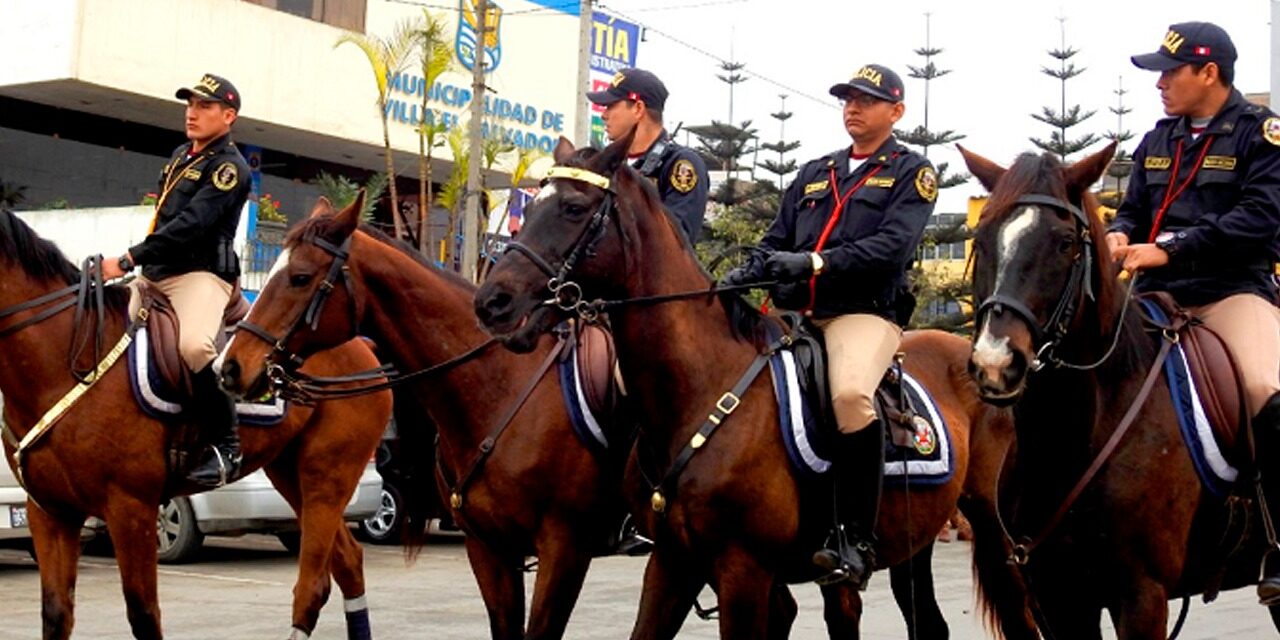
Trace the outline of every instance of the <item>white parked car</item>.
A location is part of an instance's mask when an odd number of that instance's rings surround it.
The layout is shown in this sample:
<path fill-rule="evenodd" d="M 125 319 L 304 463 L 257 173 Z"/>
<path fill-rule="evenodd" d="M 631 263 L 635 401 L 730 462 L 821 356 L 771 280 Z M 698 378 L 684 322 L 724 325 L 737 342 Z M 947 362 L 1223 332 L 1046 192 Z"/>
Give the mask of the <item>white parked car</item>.
<path fill-rule="evenodd" d="M 27 510 L 26 493 L 19 484 L 6 461 L 0 460 L 0 543 L 5 541 L 30 539 L 30 534 L 27 524 Z"/>

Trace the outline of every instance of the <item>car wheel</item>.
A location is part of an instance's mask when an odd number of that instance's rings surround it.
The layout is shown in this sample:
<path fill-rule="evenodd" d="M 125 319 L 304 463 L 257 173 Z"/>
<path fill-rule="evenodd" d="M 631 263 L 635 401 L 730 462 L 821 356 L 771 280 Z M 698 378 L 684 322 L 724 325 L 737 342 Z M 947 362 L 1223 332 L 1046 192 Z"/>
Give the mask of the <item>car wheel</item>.
<path fill-rule="evenodd" d="M 358 532 L 363 539 L 376 544 L 395 544 L 399 542 L 400 532 L 403 522 L 404 512 L 401 494 L 394 485 L 384 482 L 382 486 L 379 506 L 377 511 L 370 517 L 359 522 Z"/>
<path fill-rule="evenodd" d="M 193 510 L 188 499 L 184 497 L 176 497 L 162 503 L 159 509 L 157 530 L 158 556 L 159 562 L 167 564 L 190 562 L 202 546 L 204 535 L 197 527 Z"/>
<path fill-rule="evenodd" d="M 280 543 L 284 546 L 287 551 L 295 555 L 299 553 L 301 545 L 301 531 L 282 531 L 275 534 Z"/>

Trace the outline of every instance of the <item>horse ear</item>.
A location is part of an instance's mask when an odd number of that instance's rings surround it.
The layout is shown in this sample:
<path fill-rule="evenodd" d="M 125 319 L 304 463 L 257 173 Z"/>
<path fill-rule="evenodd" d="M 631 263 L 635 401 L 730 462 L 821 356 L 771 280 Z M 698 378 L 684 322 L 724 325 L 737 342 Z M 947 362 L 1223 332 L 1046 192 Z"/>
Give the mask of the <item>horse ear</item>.
<path fill-rule="evenodd" d="M 332 215 L 335 210 L 330 200 L 326 196 L 321 196 L 314 205 L 309 217 L 320 217 Z"/>
<path fill-rule="evenodd" d="M 975 176 L 988 192 L 992 191 L 1001 177 L 1006 173 L 1007 169 L 982 156 L 975 154 L 957 143 L 956 147 L 961 154 L 971 174 Z"/>
<path fill-rule="evenodd" d="M 626 159 L 635 136 L 636 131 L 634 127 L 630 132 L 607 147 L 591 159 L 590 166 L 595 172 L 608 176 L 613 175 Z"/>
<path fill-rule="evenodd" d="M 360 215 L 363 208 L 366 195 L 365 191 L 362 187 L 358 192 L 353 202 L 336 214 L 326 236 L 332 242 L 338 244 L 354 233 L 360 222 Z"/>
<path fill-rule="evenodd" d="M 1081 193 L 1099 180 L 1110 163 L 1116 150 L 1118 141 L 1114 141 L 1103 149 L 1073 164 L 1065 170 L 1065 177 L 1068 193 L 1075 195 Z"/>
<path fill-rule="evenodd" d="M 553 151 L 553 158 L 556 164 L 564 164 L 572 156 L 576 149 L 571 141 L 562 135 Z"/>

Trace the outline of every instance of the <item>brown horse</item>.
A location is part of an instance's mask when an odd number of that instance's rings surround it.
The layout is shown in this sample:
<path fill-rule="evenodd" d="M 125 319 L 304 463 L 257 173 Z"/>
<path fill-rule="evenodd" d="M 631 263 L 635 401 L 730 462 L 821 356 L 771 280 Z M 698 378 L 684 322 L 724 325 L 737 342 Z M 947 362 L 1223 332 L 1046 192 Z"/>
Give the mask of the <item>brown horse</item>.
<path fill-rule="evenodd" d="M 71 635 L 81 527 L 89 514 L 103 519 L 114 542 L 129 620 L 135 638 L 162 638 L 157 589 L 156 517 L 171 471 L 165 462 L 174 427 L 147 417 L 133 400 L 126 363 L 116 363 L 74 404 L 42 439 L 26 451 L 23 475 L 29 495 L 30 522 L 41 579 L 43 637 L 58 640 Z M 274 485 L 298 513 L 302 531 L 299 576 L 295 585 L 292 627 L 309 635 L 330 592 L 330 574 L 348 600 L 350 630 L 367 626 L 361 548 L 343 522 L 343 512 L 391 414 L 389 392 L 363 398 L 291 407 L 283 423 L 273 427 L 241 426 L 245 473 L 264 466 Z M 55 307 L 56 298 L 10 315 L 0 333 L 0 391 L 5 397 L 4 422 L 19 440 L 77 383 L 68 368 L 74 314 L 68 309 L 36 322 L 40 314 Z M 9 211 L 0 211 L 0 307 L 7 310 L 80 281 L 81 275 L 52 243 L 40 238 Z M 308 369 L 314 374 L 331 376 L 378 365 L 368 346 L 357 340 L 314 358 Z M 127 289 L 106 287 L 105 344 L 116 344 L 126 329 Z M 14 467 L 14 447 L 6 437 L 6 460 Z M 6 331 L 30 321 L 36 321 L 16 331 Z"/>
<path fill-rule="evenodd" d="M 1000 500 L 1013 551 L 1030 588 L 1032 605 L 1047 638 L 1098 639 L 1101 610 L 1109 610 L 1119 638 L 1166 638 L 1169 598 L 1244 586 L 1256 582 L 1264 542 L 1255 534 L 1233 556 L 1228 549 L 1240 540 L 1239 523 L 1258 525 L 1237 499 L 1225 500 L 1203 488 L 1181 433 L 1165 375 L 1159 375 L 1160 331 L 1146 333 L 1137 302 L 1128 298 L 1108 255 L 1096 201 L 1087 189 L 1101 176 L 1114 151 L 1114 145 L 1066 167 L 1052 155 L 1022 154 L 1009 169 L 963 150 L 969 169 L 991 192 L 975 237 L 974 294 L 980 305 L 970 369 L 986 399 L 1003 404 L 1015 403 L 1016 451 L 1005 466 Z M 1148 378 L 1155 382 L 1144 400 L 1141 389 Z M 1245 483 L 1239 497 L 1252 499 L 1252 487 Z M 1089 469 L 1097 469 L 1090 483 L 1081 484 Z"/>
<path fill-rule="evenodd" d="M 245 326 L 256 327 L 255 333 L 280 337 L 282 351 L 303 356 L 349 339 L 358 332 L 376 339 L 382 353 L 403 372 L 445 366 L 402 390 L 415 392 L 439 431 L 438 481 L 443 497 L 457 492 L 451 515 L 468 535 L 464 545 L 488 610 L 493 638 L 561 638 L 595 551 L 602 551 L 610 527 L 621 515 L 617 462 L 613 470 L 573 435 L 558 376 L 546 369 L 552 348 L 545 344 L 531 357 L 518 356 L 498 347 L 478 328 L 470 306 L 476 288 L 453 274 L 429 266 L 420 254 L 370 228 L 359 226 L 359 202 L 336 213 L 322 200 L 309 220 L 289 234 L 279 271 L 268 281 Z M 267 382 L 267 365 L 274 359 L 274 345 L 241 332 L 225 354 L 222 377 L 227 387 L 256 394 Z M 332 303 L 313 328 L 300 322 L 321 282 L 321 276 L 336 267 L 350 274 L 333 289 Z M 524 566 L 529 555 L 537 555 L 538 565 L 527 633 L 525 629 Z M 477 463 L 483 445 L 504 423 L 509 416 L 509 427 L 492 440 L 491 455 Z M 523 388 L 531 392 L 515 414 L 510 415 Z M 348 248 L 340 259 L 323 246 Z M 459 479 L 470 475 L 469 485 L 457 489 Z"/>
<path fill-rule="evenodd" d="M 809 557 L 821 543 L 831 497 L 807 488 L 790 465 L 778 427 L 778 411 L 770 384 L 758 378 L 735 399 L 725 395 L 758 355 L 767 320 L 735 296 L 702 296 L 659 304 L 620 305 L 609 312 L 625 382 L 644 427 L 627 469 L 624 490 L 644 528 L 655 538 L 655 550 L 648 564 L 633 639 L 674 638 L 702 586 L 709 583 L 719 596 L 721 638 L 782 638 L 788 634 L 796 609 L 786 583 L 819 577 Z M 581 296 L 629 299 L 706 290 L 711 283 L 651 186 L 624 163 L 627 138 L 599 152 L 577 151 L 564 139 L 556 150 L 557 171 L 530 208 L 517 251 L 508 250 L 476 295 L 475 308 L 482 322 L 512 349 L 527 350 L 538 344 L 539 336 L 575 310 L 590 318 L 594 313 Z M 930 546 L 963 492 L 970 466 L 971 416 L 987 414 L 964 375 L 964 340 L 928 331 L 906 338 L 906 370 L 927 386 L 952 428 L 956 470 L 951 482 L 931 488 L 887 489 L 879 518 L 877 556 L 880 566 L 897 566 Z M 846 583 L 822 587 L 829 633 L 834 638 L 857 637 L 861 603 L 858 592 Z M 696 451 L 667 491 L 655 496 L 656 484 L 682 451 Z M 717 406 L 725 425 L 708 439 L 694 434 Z M 1020 609 L 1004 624 L 1009 634 L 1032 638 Z M 974 498 L 992 494 L 994 475 L 986 483 L 971 477 Z M 946 637 L 944 623 L 911 631 L 923 637 Z M 990 470 L 997 455 L 984 456 L 981 468 Z M 973 509 L 971 517 L 980 518 L 991 510 Z M 820 521 L 817 527 L 802 527 L 803 520 Z M 1003 441 L 994 432 L 987 442 Z"/>

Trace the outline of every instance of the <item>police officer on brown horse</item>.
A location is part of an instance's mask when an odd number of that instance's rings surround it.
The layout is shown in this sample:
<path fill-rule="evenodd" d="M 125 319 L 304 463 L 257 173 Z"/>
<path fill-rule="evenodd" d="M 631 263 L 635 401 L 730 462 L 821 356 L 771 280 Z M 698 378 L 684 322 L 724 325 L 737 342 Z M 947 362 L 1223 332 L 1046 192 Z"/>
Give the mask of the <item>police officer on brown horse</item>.
<path fill-rule="evenodd" d="M 186 101 L 185 128 L 189 142 L 178 147 L 161 173 L 159 194 L 152 231 L 142 242 L 128 249 L 122 256 L 103 260 L 103 278 L 118 278 L 140 265 L 143 279 L 167 296 L 179 320 L 179 350 L 184 363 L 193 371 L 193 403 L 188 412 L 201 426 L 211 446 L 189 475 L 189 480 L 203 487 L 215 488 L 238 477 L 241 454 L 235 424 L 234 402 L 221 390 L 212 364 L 217 354 L 214 340 L 222 329 L 222 317 L 239 274 L 239 263 L 232 246 L 242 208 L 250 192 L 249 166 L 231 140 L 230 132 L 240 110 L 241 96 L 229 80 L 208 73 L 194 87 L 178 89 L 176 98 Z"/>
<path fill-rule="evenodd" d="M 1206 21 L 1172 24 L 1157 52 L 1132 57 L 1135 66 L 1161 73 L 1157 82 L 1166 114 L 1145 137 L 1134 152 L 1134 167 L 1126 195 L 1106 238 L 1113 256 L 1128 272 L 1144 271 L 1137 287 L 1143 291 L 1165 291 L 1222 338 L 1240 370 L 1256 436 L 1258 463 L 1274 521 L 1280 512 L 1280 377 L 1280 322 L 1273 268 L 1280 255 L 1280 117 L 1265 107 L 1249 103 L 1232 84 L 1236 50 L 1226 31 Z M 1257 592 L 1263 605 L 1280 604 L 1280 557 L 1271 557 Z"/>
<path fill-rule="evenodd" d="M 874 531 L 883 478 L 883 427 L 875 412 L 873 396 L 900 345 L 902 331 L 916 304 L 907 287 L 907 275 L 937 197 L 937 175 L 927 159 L 897 142 L 891 130 L 904 113 L 904 86 L 899 76 L 889 68 L 872 64 L 860 68 L 848 82 L 833 85 L 829 92 L 843 102 L 843 120 L 853 144 L 804 165 L 785 193 L 778 214 L 753 257 L 725 277 L 724 285 L 767 280 L 781 281 L 771 294 L 778 307 L 805 312 L 822 331 L 828 355 L 828 379 L 839 434 L 833 452 L 836 525 L 829 546 L 814 555 L 814 562 L 829 573 L 820 582 L 849 580 L 864 587 L 874 565 Z"/>

